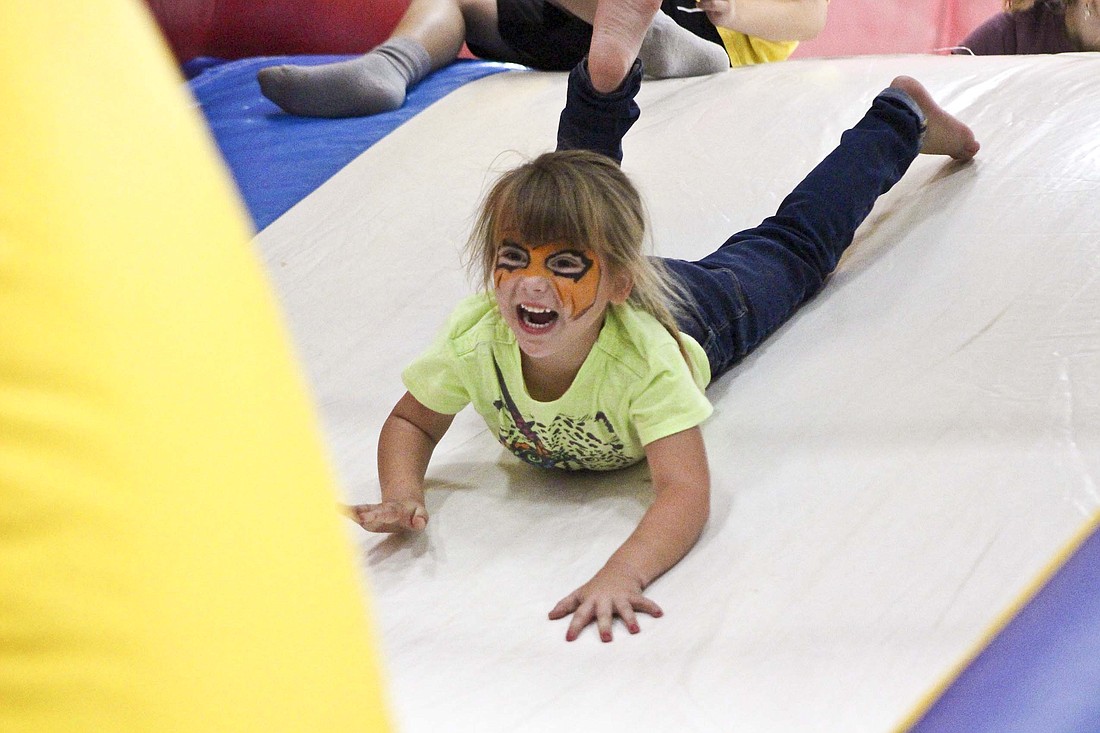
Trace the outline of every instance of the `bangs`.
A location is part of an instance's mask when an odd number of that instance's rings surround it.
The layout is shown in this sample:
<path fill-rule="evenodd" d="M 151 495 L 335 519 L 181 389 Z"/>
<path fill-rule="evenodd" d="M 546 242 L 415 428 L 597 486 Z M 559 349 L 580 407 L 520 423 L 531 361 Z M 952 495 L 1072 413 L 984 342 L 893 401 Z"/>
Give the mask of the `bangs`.
<path fill-rule="evenodd" d="M 513 230 L 533 247 L 552 242 L 563 242 L 580 247 L 590 247 L 598 251 L 603 250 L 607 238 L 602 226 L 604 218 L 599 215 L 591 190 L 591 182 L 582 176 L 565 175 L 574 171 L 548 170 L 546 166 L 531 166 L 524 175 L 516 176 L 501 187 L 492 213 L 493 229 L 497 235 L 506 230 Z"/>
<path fill-rule="evenodd" d="M 644 257 L 642 243 L 645 233 L 645 215 L 639 194 L 615 162 L 595 152 L 575 150 L 547 153 L 502 175 L 486 195 L 467 244 L 466 265 L 488 288 L 496 262 L 496 244 L 510 231 L 532 247 L 552 243 L 564 243 L 574 247 L 592 249 L 611 271 L 631 272 Z"/>

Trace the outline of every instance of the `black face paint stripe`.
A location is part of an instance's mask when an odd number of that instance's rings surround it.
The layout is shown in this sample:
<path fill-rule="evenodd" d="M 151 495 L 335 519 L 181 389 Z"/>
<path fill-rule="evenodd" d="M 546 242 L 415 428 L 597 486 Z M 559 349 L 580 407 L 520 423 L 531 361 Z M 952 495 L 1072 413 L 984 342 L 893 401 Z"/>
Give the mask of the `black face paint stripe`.
<path fill-rule="evenodd" d="M 509 272 L 513 272 L 530 266 L 530 253 L 527 248 L 511 240 L 504 240 L 497 249 L 497 260 L 495 268 Z M 502 263 L 500 258 L 502 251 L 506 248 L 513 250 L 518 254 L 522 254 L 523 264 Z"/>
<path fill-rule="evenodd" d="M 592 259 L 585 255 L 583 251 L 571 249 L 555 252 L 547 261 L 547 268 L 557 276 L 570 279 L 576 282 L 585 276 L 591 268 L 593 263 Z M 569 255 L 577 257 L 583 264 L 583 268 L 579 272 L 573 273 L 558 272 L 549 262 L 553 259 L 562 255 Z"/>

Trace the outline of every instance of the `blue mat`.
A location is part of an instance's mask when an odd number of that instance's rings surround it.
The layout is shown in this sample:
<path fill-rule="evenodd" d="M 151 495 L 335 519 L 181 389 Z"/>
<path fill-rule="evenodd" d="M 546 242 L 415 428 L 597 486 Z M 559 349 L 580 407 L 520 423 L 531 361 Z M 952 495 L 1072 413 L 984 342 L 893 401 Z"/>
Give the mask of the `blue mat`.
<path fill-rule="evenodd" d="M 311 65 L 343 60 L 351 56 L 274 56 L 223 62 L 203 58 L 190 63 L 184 72 L 194 76 L 188 82 L 234 178 L 257 230 L 264 228 L 389 132 L 456 88 L 487 75 L 523 67 L 479 60 L 460 60 L 429 75 L 411 90 L 404 106 L 397 110 L 367 117 L 340 119 L 305 118 L 288 115 L 260 94 L 255 72 L 264 67 L 286 63 Z"/>

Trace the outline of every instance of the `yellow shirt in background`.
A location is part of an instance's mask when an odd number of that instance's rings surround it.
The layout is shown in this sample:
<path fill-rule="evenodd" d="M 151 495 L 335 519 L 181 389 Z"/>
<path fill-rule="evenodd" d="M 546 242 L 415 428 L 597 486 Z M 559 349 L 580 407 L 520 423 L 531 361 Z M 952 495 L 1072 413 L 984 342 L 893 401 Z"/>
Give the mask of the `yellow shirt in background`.
<path fill-rule="evenodd" d="M 786 60 L 798 46 L 798 41 L 771 41 L 747 35 L 734 30 L 715 26 L 722 40 L 733 67 L 744 66 L 770 62 Z"/>

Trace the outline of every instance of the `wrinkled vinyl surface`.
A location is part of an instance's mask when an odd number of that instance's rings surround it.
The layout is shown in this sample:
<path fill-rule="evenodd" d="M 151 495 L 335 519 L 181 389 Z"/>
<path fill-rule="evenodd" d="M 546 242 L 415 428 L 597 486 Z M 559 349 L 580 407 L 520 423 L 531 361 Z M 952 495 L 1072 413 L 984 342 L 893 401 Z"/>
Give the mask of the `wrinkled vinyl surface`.
<path fill-rule="evenodd" d="M 1095 56 L 980 58 L 910 56 L 787 62 L 698 79 L 646 82 L 639 99 L 643 116 L 626 140 L 624 166 L 648 199 L 658 253 L 693 258 L 768 215 L 896 74 L 915 75 L 950 110 L 973 127 L 984 147 L 970 166 L 923 156 L 873 211 L 826 289 L 745 362 L 709 389 L 717 413 L 704 426 L 713 472 L 713 514 L 696 549 L 648 591 L 666 612 L 633 637 L 617 626 L 614 643 L 601 645 L 592 627 L 571 645 L 563 641 L 566 623 L 545 620 L 555 602 L 591 576 L 636 524 L 651 497 L 645 466 L 599 476 L 562 476 L 531 469 L 505 453 L 471 412 L 462 413 L 437 451 L 428 475 L 430 523 L 422 537 L 375 537 L 348 525 L 373 593 L 396 720 L 402 731 L 884 731 L 903 724 L 982 646 L 1091 525 L 1100 505 L 1100 128 Z M 401 392 L 400 369 L 428 343 L 453 304 L 469 290 L 458 256 L 479 196 L 495 173 L 551 147 L 565 91 L 565 74 L 503 73 L 464 86 L 387 136 L 259 235 L 257 242 L 274 278 L 312 382 L 349 500 L 376 501 L 375 448 L 379 427 Z"/>

